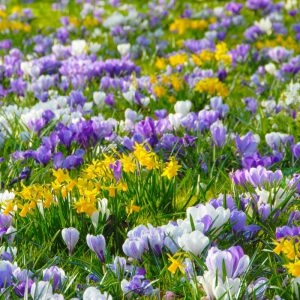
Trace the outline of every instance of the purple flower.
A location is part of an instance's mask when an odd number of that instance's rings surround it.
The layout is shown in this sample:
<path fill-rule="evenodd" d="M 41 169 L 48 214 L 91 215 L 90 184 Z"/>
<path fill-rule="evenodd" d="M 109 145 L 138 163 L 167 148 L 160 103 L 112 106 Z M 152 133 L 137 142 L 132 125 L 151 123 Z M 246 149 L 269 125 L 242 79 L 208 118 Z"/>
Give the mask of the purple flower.
<path fill-rule="evenodd" d="M 154 294 L 153 293 L 153 288 L 149 280 L 145 279 L 144 280 L 144 276 L 136 275 L 129 281 L 125 279 L 122 280 L 121 284 L 121 288 L 123 292 L 124 295 L 128 296 L 132 295 L 132 294 L 141 296 L 145 295 L 145 296 Z"/>
<path fill-rule="evenodd" d="M 62 237 L 67 246 L 67 247 L 69 251 L 69 255 L 71 255 L 73 252 L 74 248 L 76 245 L 79 239 L 79 231 L 75 228 L 71 227 L 69 228 L 64 228 L 62 231 Z"/>
<path fill-rule="evenodd" d="M 252 132 L 248 132 L 245 136 L 241 137 L 238 134 L 235 138 L 235 143 L 238 150 L 241 154 L 243 156 L 250 156 L 254 154 L 256 152 L 258 144 Z"/>
<path fill-rule="evenodd" d="M 86 237 L 86 241 L 89 248 L 96 254 L 100 261 L 104 263 L 105 262 L 104 251 L 105 253 L 106 243 L 104 236 L 103 235 L 99 235 L 95 236 L 88 234 Z"/>
<path fill-rule="evenodd" d="M 8 287 L 11 285 L 12 277 L 12 266 L 10 262 L 2 260 L 1 262 L 0 260 L 0 289 L 5 288 L 3 287 Z"/>
<path fill-rule="evenodd" d="M 248 256 L 244 254 L 243 249 L 239 246 L 233 246 L 228 249 L 223 251 L 218 249 L 217 247 L 213 247 L 209 249 L 208 254 L 206 260 L 206 265 L 209 271 L 218 276 L 222 278 L 222 277 L 226 276 L 229 278 L 235 278 L 241 275 L 245 272 L 248 267 L 250 260 Z M 225 274 L 222 273 L 225 271 Z"/>
<path fill-rule="evenodd" d="M 293 237 L 300 236 L 300 227 L 292 226 L 293 227 L 286 226 L 282 226 L 284 227 L 278 227 L 277 226 L 275 236 L 276 234 L 276 239 L 278 239 L 286 237 Z"/>
<path fill-rule="evenodd" d="M 122 166 L 121 162 L 117 160 L 115 163 L 111 163 L 109 166 L 112 171 L 113 169 L 114 176 L 117 182 L 122 178 Z"/>
<path fill-rule="evenodd" d="M 243 100 L 246 106 L 246 111 L 250 111 L 253 115 L 254 114 L 257 112 L 258 107 L 257 100 L 255 98 L 251 97 L 246 97 L 248 98 L 244 98 Z"/>
<path fill-rule="evenodd" d="M 56 266 L 51 266 L 51 267 L 44 270 L 43 273 L 43 281 L 52 281 L 54 291 L 60 289 L 64 282 L 66 278 L 64 270 Z"/>
<path fill-rule="evenodd" d="M 226 142 L 226 128 L 221 124 L 213 124 L 210 129 L 215 146 L 219 148 L 224 146 Z"/>
<path fill-rule="evenodd" d="M 263 10 L 267 8 L 271 3 L 271 0 L 247 0 L 246 7 L 247 5 L 247 8 L 254 10 L 259 10 L 259 9 Z"/>
<path fill-rule="evenodd" d="M 141 260 L 141 258 L 144 252 L 146 247 L 145 246 L 144 240 L 140 238 L 135 238 L 131 237 L 133 238 L 127 238 L 124 243 L 122 247 L 123 251 L 126 255 L 135 259 Z"/>
<path fill-rule="evenodd" d="M 231 2 L 227 3 L 225 7 L 228 11 L 233 13 L 234 14 L 239 14 L 241 9 L 243 8 L 243 4 L 241 3 L 234 2 Z"/>
<path fill-rule="evenodd" d="M 299 143 L 292 145 L 291 148 L 293 156 L 298 159 L 300 156 L 300 141 Z"/>

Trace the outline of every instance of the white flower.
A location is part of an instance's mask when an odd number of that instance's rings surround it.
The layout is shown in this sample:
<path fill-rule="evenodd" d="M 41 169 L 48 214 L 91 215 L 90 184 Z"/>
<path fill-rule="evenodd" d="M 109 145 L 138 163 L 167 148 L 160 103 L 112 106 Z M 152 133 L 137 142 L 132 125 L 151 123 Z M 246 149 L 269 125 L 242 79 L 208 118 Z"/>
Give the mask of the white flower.
<path fill-rule="evenodd" d="M 12 192 L 8 192 L 10 191 L 6 190 L 2 193 L 0 193 L 0 202 L 9 201 L 14 199 L 15 198 L 15 194 Z"/>
<path fill-rule="evenodd" d="M 192 105 L 191 101 L 187 100 L 185 101 L 177 101 L 175 105 L 174 106 L 175 112 L 178 113 L 183 114 L 181 115 L 186 116 L 190 111 Z"/>
<path fill-rule="evenodd" d="M 228 220 L 230 216 L 230 210 L 226 209 L 222 206 L 215 208 L 210 204 L 208 203 L 204 205 L 202 204 L 196 207 L 189 207 L 187 210 L 187 219 L 191 219 L 189 218 L 192 217 L 195 223 L 198 219 L 199 220 L 201 221 L 204 216 L 209 216 L 211 219 L 213 223 L 212 222 L 211 228 L 218 228 L 225 224 Z"/>
<path fill-rule="evenodd" d="M 224 300 L 235 299 L 235 297 L 238 292 L 240 285 L 240 279 L 238 278 L 233 279 L 231 278 L 226 277 L 224 282 L 222 278 L 218 277 L 216 279 L 216 274 L 213 272 L 209 271 L 205 271 L 203 275 L 204 276 L 198 277 L 198 279 L 201 285 L 202 284 L 204 290 L 209 299 L 220 299 Z"/>
<path fill-rule="evenodd" d="M 134 102 L 135 96 L 135 90 L 130 90 L 128 91 L 123 93 L 123 97 L 131 104 Z"/>
<path fill-rule="evenodd" d="M 91 217 L 92 222 L 95 228 L 97 228 L 98 224 L 99 217 L 100 213 L 103 220 L 107 220 L 108 219 L 110 214 L 110 210 L 107 208 L 108 202 L 109 201 L 105 198 L 104 198 L 98 201 L 98 210 L 93 213 Z"/>
<path fill-rule="evenodd" d="M 256 20 L 255 25 L 259 27 L 260 30 L 268 35 L 271 35 L 272 31 L 272 23 L 270 19 L 270 18 L 266 17 L 268 18 L 262 18 L 258 23 Z"/>
<path fill-rule="evenodd" d="M 84 291 L 83 296 L 83 300 L 111 300 L 113 299 L 112 296 L 108 295 L 106 291 L 103 295 L 97 288 L 93 287 L 89 287 Z"/>
<path fill-rule="evenodd" d="M 96 53 L 100 50 L 101 46 L 99 43 L 91 43 L 89 47 L 89 49 L 92 53 Z"/>
<path fill-rule="evenodd" d="M 51 283 L 48 281 L 41 281 L 33 283 L 33 284 L 31 288 L 31 297 L 35 300 L 49 300 L 53 294 L 53 291 Z"/>
<path fill-rule="evenodd" d="M 298 1 L 299 0 L 286 0 L 285 7 L 286 10 L 289 10 L 296 9 L 298 4 L 297 5 Z"/>
<path fill-rule="evenodd" d="M 102 108 L 104 106 L 106 95 L 105 93 L 100 91 L 101 92 L 94 92 L 93 95 L 93 99 L 96 105 L 100 108 Z"/>
<path fill-rule="evenodd" d="M 192 252 L 194 255 L 199 256 L 209 243 L 209 239 L 200 231 L 196 230 L 192 232 L 184 234 L 180 237 L 178 239 L 178 243 L 181 248 L 185 251 L 190 252 Z"/>
<path fill-rule="evenodd" d="M 119 44 L 117 47 L 118 50 L 122 57 L 123 56 L 127 56 L 129 54 L 131 46 L 129 43 L 125 43 L 123 44 Z"/>
<path fill-rule="evenodd" d="M 85 40 L 73 40 L 71 46 L 71 54 L 74 56 L 80 55 L 86 53 L 87 48 L 87 44 Z"/>
<path fill-rule="evenodd" d="M 290 82 L 284 94 L 285 96 L 285 101 L 287 105 L 295 104 L 299 102 L 300 102 L 300 83 L 296 83 Z"/>
<path fill-rule="evenodd" d="M 179 129 L 179 128 L 181 125 L 181 121 L 183 117 L 183 115 L 179 113 L 174 113 L 176 114 L 169 114 L 169 116 L 168 117 L 170 122 L 172 126 L 175 130 Z"/>
<path fill-rule="evenodd" d="M 272 75 L 275 75 L 276 71 L 277 71 L 276 66 L 272 63 L 268 63 L 270 64 L 265 65 L 265 68 L 266 72 Z"/>
<path fill-rule="evenodd" d="M 103 26 L 106 28 L 111 28 L 122 24 L 126 22 L 126 17 L 119 13 L 120 12 L 116 12 L 111 15 L 103 22 Z"/>

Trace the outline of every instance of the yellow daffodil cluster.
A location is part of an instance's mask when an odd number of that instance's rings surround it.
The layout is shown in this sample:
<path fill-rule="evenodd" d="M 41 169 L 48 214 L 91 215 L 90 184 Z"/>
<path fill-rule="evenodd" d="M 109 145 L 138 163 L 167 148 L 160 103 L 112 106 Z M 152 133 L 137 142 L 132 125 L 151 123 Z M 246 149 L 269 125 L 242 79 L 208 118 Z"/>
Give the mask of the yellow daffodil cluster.
<path fill-rule="evenodd" d="M 296 53 L 300 53 L 300 46 L 298 42 L 291 36 L 286 37 L 286 38 L 281 35 L 277 35 L 275 39 L 270 40 L 258 41 L 256 43 L 256 48 L 260 50 L 264 48 L 273 48 L 277 46 L 281 46 L 287 48 L 285 49 L 290 49 L 295 51 Z"/>
<path fill-rule="evenodd" d="M 9 16 L 5 10 L 1 9 L 0 10 L 0 32 L 9 31 L 19 31 L 28 32 L 31 30 L 31 26 L 29 24 L 16 20 L 11 20 L 8 18 Z M 21 17 L 23 14 L 21 7 L 17 6 L 16 6 L 12 8 L 12 13 L 17 14 Z"/>
<path fill-rule="evenodd" d="M 215 18 L 212 18 L 208 20 L 197 20 L 182 18 L 178 19 L 177 19 L 172 23 L 170 24 L 169 29 L 171 32 L 175 32 L 181 35 L 188 31 L 193 30 L 203 30 L 207 29 L 209 24 L 215 22 Z"/>
<path fill-rule="evenodd" d="M 288 273 L 295 277 L 300 277 L 300 258 L 299 239 L 300 237 L 294 237 L 292 238 L 288 238 L 280 239 L 274 242 L 275 244 L 274 253 L 278 254 L 279 255 L 283 254 L 289 261 L 288 263 L 283 266 L 287 269 Z"/>
<path fill-rule="evenodd" d="M 201 66 L 205 64 L 205 63 L 209 63 L 217 61 L 217 62 L 221 62 L 226 65 L 230 65 L 232 61 L 232 58 L 230 54 L 228 54 L 228 49 L 226 43 L 222 42 L 216 45 L 216 50 L 214 51 L 207 49 L 202 50 L 199 54 L 192 54 L 192 59 L 194 63 L 198 66 Z"/>
<path fill-rule="evenodd" d="M 206 93 L 210 95 L 217 95 L 222 97 L 226 97 L 227 96 L 229 92 L 228 89 L 225 84 L 221 82 L 218 78 L 205 78 L 196 83 L 196 84 L 194 89 L 200 93 Z"/>
<path fill-rule="evenodd" d="M 68 201 L 78 214 L 85 213 L 91 217 L 95 211 L 99 211 L 99 199 L 111 197 L 114 198 L 117 192 L 126 192 L 128 188 L 122 173 L 134 173 L 144 168 L 149 171 L 154 170 L 161 170 L 161 176 L 165 177 L 169 180 L 176 176 L 181 167 L 174 157 L 170 157 L 168 162 L 164 164 L 152 150 L 150 146 L 136 143 L 133 152 L 128 154 L 121 154 L 113 150 L 113 155 L 104 155 L 103 160 L 94 160 L 83 168 L 77 178 L 72 178 L 69 171 L 60 169 L 51 171 L 54 179 L 49 183 L 41 184 L 33 184 L 29 186 L 22 185 L 21 190 L 15 193 L 16 197 L 1 204 L 3 210 L 6 215 L 13 211 L 17 211 L 21 217 L 25 217 L 40 205 L 44 208 L 49 208 L 52 204 L 57 205 L 59 200 Z M 132 203 L 127 207 L 129 215 L 133 212 L 138 212 L 140 208 Z M 118 173 L 116 176 L 115 171 Z"/>

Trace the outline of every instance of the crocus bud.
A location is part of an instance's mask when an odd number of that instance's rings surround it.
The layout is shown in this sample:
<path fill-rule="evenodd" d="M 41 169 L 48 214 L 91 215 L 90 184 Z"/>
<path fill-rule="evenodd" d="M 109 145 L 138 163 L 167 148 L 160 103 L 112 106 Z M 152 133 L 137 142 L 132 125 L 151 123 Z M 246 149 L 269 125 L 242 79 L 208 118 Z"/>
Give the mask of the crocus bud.
<path fill-rule="evenodd" d="M 105 258 L 104 255 L 106 244 L 105 239 L 103 235 L 99 235 L 95 236 L 88 234 L 86 237 L 87 244 L 90 249 L 95 253 L 101 262 L 105 262 Z"/>
<path fill-rule="evenodd" d="M 77 243 L 79 239 L 79 231 L 75 228 L 69 227 L 71 228 L 64 228 L 62 231 L 62 237 L 67 246 L 67 247 L 69 251 L 69 255 L 71 255 L 75 246 Z"/>

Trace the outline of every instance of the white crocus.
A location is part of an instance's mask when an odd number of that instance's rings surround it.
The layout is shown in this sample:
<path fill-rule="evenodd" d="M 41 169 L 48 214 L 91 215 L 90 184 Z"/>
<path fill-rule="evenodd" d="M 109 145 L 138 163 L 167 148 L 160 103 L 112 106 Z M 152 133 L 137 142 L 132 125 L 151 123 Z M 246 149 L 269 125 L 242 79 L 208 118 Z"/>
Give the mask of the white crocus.
<path fill-rule="evenodd" d="M 265 18 L 259 19 L 261 20 L 257 22 L 256 20 L 255 25 L 259 27 L 260 30 L 268 35 L 271 35 L 272 33 L 272 23 L 269 17 Z"/>
<path fill-rule="evenodd" d="M 89 287 L 84 291 L 83 296 L 83 300 L 112 300 L 112 296 L 109 295 L 105 292 L 103 295 L 97 288 L 93 287 Z"/>
<path fill-rule="evenodd" d="M 265 68 L 266 72 L 272 75 L 275 75 L 277 70 L 275 65 L 272 63 L 268 63 L 270 64 L 265 65 Z"/>
<path fill-rule="evenodd" d="M 117 47 L 118 50 L 122 57 L 123 56 L 127 56 L 130 52 L 131 45 L 129 43 L 125 43 L 123 44 L 119 44 Z"/>
<path fill-rule="evenodd" d="M 227 277 L 223 280 L 222 278 L 218 277 L 217 278 L 215 273 L 210 271 L 205 271 L 202 277 L 198 277 L 198 279 L 204 290 L 209 300 L 218 299 L 226 300 L 233 299 L 234 299 L 238 292 L 240 285 L 240 279 L 238 278 L 233 279 Z"/>
<path fill-rule="evenodd" d="M 33 284 L 31 288 L 31 296 L 33 299 L 34 300 L 47 300 L 51 298 L 53 294 L 53 291 L 51 283 L 48 281 L 40 281 L 33 283 Z"/>
<path fill-rule="evenodd" d="M 71 46 L 71 54 L 74 56 L 80 55 L 86 53 L 87 49 L 87 42 L 84 40 L 73 40 Z"/>
<path fill-rule="evenodd" d="M 196 230 L 192 232 L 184 234 L 180 237 L 178 239 L 178 243 L 181 248 L 185 251 L 190 252 L 197 256 L 199 256 L 209 243 L 209 239 L 200 231 Z"/>
<path fill-rule="evenodd" d="M 190 111 L 192 105 L 191 101 L 187 100 L 185 101 L 177 101 L 174 107 L 175 112 L 178 113 L 183 114 L 181 115 L 186 116 Z"/>
<path fill-rule="evenodd" d="M 215 208 L 210 204 L 208 203 L 204 205 L 202 204 L 196 207 L 189 207 L 187 210 L 187 216 L 188 220 L 191 216 L 192 217 L 194 222 L 198 220 L 200 220 L 201 221 L 203 217 L 208 216 L 210 217 L 213 223 L 212 222 L 211 228 L 219 228 L 228 221 L 228 220 L 230 216 L 230 210 L 223 207 L 219 207 Z"/>
<path fill-rule="evenodd" d="M 100 108 L 102 108 L 104 106 L 106 95 L 105 93 L 100 91 L 101 92 L 94 92 L 93 95 L 93 99 L 96 105 Z"/>

